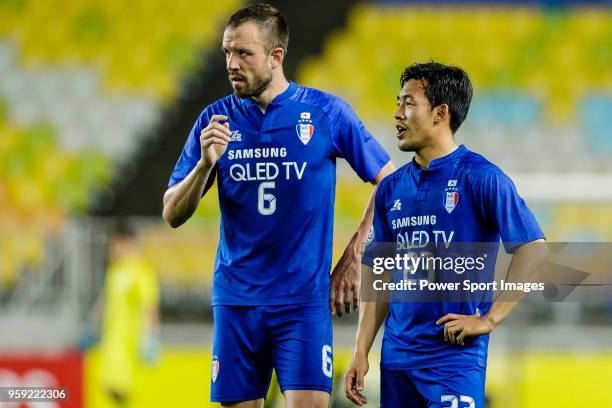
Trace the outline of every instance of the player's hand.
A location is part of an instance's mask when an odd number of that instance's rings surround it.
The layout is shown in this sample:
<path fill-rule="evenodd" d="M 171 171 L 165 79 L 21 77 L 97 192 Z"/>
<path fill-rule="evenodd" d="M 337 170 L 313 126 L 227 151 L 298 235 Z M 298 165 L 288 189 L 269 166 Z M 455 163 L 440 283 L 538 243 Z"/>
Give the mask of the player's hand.
<path fill-rule="evenodd" d="M 357 249 L 354 244 L 356 238 L 354 237 L 349 244 L 331 274 L 330 304 L 331 315 L 336 314 L 341 317 L 345 313 L 350 313 L 351 309 L 358 310 L 359 306 L 360 279 L 361 271 L 361 258 L 360 245 Z"/>
<path fill-rule="evenodd" d="M 213 115 L 207 127 L 202 130 L 200 134 L 201 160 L 207 167 L 212 168 L 223 154 L 224 154 L 230 141 L 231 132 L 229 128 L 228 118 L 223 115 Z M 224 122 L 223 125 L 219 122 Z"/>
<path fill-rule="evenodd" d="M 449 341 L 453 344 L 465 345 L 464 341 L 467 336 L 478 336 L 490 333 L 493 330 L 494 326 L 490 320 L 480 315 L 480 312 L 477 308 L 475 315 L 465 315 L 449 313 L 436 321 L 436 325 L 444 324 L 444 340 Z"/>
<path fill-rule="evenodd" d="M 82 329 L 76 345 L 77 349 L 83 352 L 90 350 L 93 346 L 99 342 L 99 332 L 95 326 L 90 323 L 86 323 Z"/>
<path fill-rule="evenodd" d="M 361 393 L 364 387 L 364 378 L 369 369 L 369 365 L 367 356 L 359 355 L 355 354 L 344 377 L 345 383 L 345 394 L 348 399 L 357 405 L 361 406 L 367 403 L 367 397 Z"/>
<path fill-rule="evenodd" d="M 156 364 L 160 357 L 160 351 L 161 349 L 159 336 L 153 334 L 145 335 L 140 345 L 140 358 L 142 362 L 150 366 L 152 366 Z"/>

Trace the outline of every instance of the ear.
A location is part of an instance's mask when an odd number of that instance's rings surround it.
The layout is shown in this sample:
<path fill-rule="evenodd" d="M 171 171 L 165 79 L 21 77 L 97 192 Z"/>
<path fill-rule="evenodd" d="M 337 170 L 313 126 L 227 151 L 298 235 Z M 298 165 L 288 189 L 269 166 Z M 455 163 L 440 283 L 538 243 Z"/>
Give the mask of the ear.
<path fill-rule="evenodd" d="M 434 118 L 433 116 L 434 121 L 434 125 L 438 125 L 447 121 L 450 119 L 450 114 L 448 109 L 449 109 L 447 104 L 443 104 L 436 106 L 433 110 Z"/>
<path fill-rule="evenodd" d="M 272 68 L 277 68 L 278 66 L 282 66 L 282 64 L 284 60 L 285 52 L 283 48 L 279 47 L 276 47 L 278 48 L 274 48 L 271 52 L 272 62 Z"/>

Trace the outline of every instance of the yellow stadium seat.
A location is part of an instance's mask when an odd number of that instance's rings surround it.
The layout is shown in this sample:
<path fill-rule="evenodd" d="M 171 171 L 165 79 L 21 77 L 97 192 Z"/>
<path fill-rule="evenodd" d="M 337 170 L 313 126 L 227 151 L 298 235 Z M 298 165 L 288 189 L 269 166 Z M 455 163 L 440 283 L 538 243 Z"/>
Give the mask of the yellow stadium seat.
<path fill-rule="evenodd" d="M 121 0 L 67 0 L 63 1 L 25 1 L 19 8 L 16 2 L 7 2 L 7 6 L 0 6 L 0 38 L 10 38 L 17 41 L 23 64 L 30 66 L 40 66 L 46 64 L 90 65 L 109 77 L 103 82 L 112 88 L 147 95 L 165 101 L 175 96 L 178 89 L 178 80 L 185 70 L 192 70 L 202 48 L 209 48 L 220 39 L 216 38 L 218 25 L 242 2 L 236 0 L 214 3 L 195 0 L 168 2 L 160 0 L 126 2 Z M 156 73 L 149 78 L 145 73 L 153 67 L 162 73 Z M 169 51 L 169 46 L 178 52 Z"/>
<path fill-rule="evenodd" d="M 575 120 L 575 112 L 583 92 L 604 90 L 612 93 L 612 76 L 608 67 L 612 64 L 612 14 L 609 10 L 574 9 L 564 12 L 522 7 L 450 6 L 443 8 L 429 6 L 364 4 L 354 8 L 349 17 L 346 29 L 329 37 L 322 56 L 305 64 L 298 76 L 299 81 L 343 95 L 351 95 L 357 112 L 367 120 L 380 120 L 384 115 L 379 101 L 394 99 L 397 89 L 380 85 L 377 81 L 393 72 L 398 78 L 402 66 L 417 62 L 424 62 L 432 59 L 466 68 L 479 91 L 509 89 L 535 95 L 546 102 L 547 118 L 554 123 L 566 123 Z M 355 78 L 368 78 L 368 81 L 354 81 Z"/>

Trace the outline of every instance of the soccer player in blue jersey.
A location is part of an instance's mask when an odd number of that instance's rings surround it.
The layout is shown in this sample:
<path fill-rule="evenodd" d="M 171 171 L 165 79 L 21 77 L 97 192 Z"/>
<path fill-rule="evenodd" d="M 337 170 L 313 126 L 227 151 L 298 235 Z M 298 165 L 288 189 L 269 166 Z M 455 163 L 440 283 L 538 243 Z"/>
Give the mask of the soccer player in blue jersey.
<path fill-rule="evenodd" d="M 174 227 L 180 226 L 193 214 L 201 198 L 217 178 L 221 216 L 220 239 L 215 264 L 212 299 L 214 322 L 213 360 L 211 399 L 233 407 L 262 407 L 274 367 L 287 407 L 327 407 L 332 384 L 332 313 L 342 314 L 357 306 L 361 244 L 368 234 L 373 216 L 373 198 L 356 233 L 330 277 L 336 158 L 344 157 L 362 179 L 375 185 L 394 169 L 387 154 L 347 105 L 337 97 L 287 81 L 282 66 L 288 43 L 288 30 L 284 18 L 273 6 L 259 4 L 241 9 L 229 18 L 223 39 L 227 70 L 234 93 L 207 106 L 196 121 L 172 175 L 164 199 L 164 219 Z"/>
<path fill-rule="evenodd" d="M 395 114 L 399 150 L 415 153 L 414 159 L 381 182 L 376 192 L 373 228 L 373 243 L 390 242 L 401 248 L 419 248 L 425 244 L 476 243 L 497 243 L 501 240 L 513 257 L 506 280 L 535 275 L 547 254 L 543 233 L 510 179 L 496 166 L 481 156 L 456 143 L 454 134 L 466 117 L 472 96 L 472 85 L 466 73 L 458 68 L 433 62 L 408 66 L 401 76 L 401 90 L 397 99 L 398 108 Z M 482 302 L 469 297 L 463 302 L 434 302 L 396 301 L 390 297 L 388 301 L 370 302 L 362 301 L 353 359 L 345 378 L 345 391 L 348 398 L 360 406 L 368 402 L 363 394 L 364 377 L 368 370 L 368 354 L 380 325 L 385 321 L 381 360 L 381 407 L 432 407 L 483 408 L 488 335 L 515 307 L 521 296 L 514 293 L 506 301 Z"/>

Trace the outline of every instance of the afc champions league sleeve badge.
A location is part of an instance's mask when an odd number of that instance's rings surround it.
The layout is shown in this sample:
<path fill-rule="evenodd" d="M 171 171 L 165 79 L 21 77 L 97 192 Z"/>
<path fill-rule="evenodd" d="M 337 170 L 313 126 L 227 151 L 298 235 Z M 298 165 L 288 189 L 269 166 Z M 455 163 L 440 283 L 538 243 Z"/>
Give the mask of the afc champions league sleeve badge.
<path fill-rule="evenodd" d="M 374 225 L 372 225 L 368 233 L 365 243 L 365 245 L 367 245 L 371 244 L 374 240 L 375 236 Z"/>
<path fill-rule="evenodd" d="M 444 202 L 444 206 L 446 210 L 449 214 L 455 209 L 458 204 L 459 200 L 459 194 L 457 186 L 457 180 L 449 180 L 447 187 L 445 191 Z"/>
<path fill-rule="evenodd" d="M 297 136 L 304 145 L 308 144 L 312 137 L 314 132 L 314 126 L 312 121 L 310 112 L 301 112 L 299 121 L 296 127 Z"/>
<path fill-rule="evenodd" d="M 211 372 L 212 382 L 215 383 L 218 376 L 219 372 L 220 365 L 218 357 L 215 355 L 213 355 L 212 362 L 212 368 Z"/>

